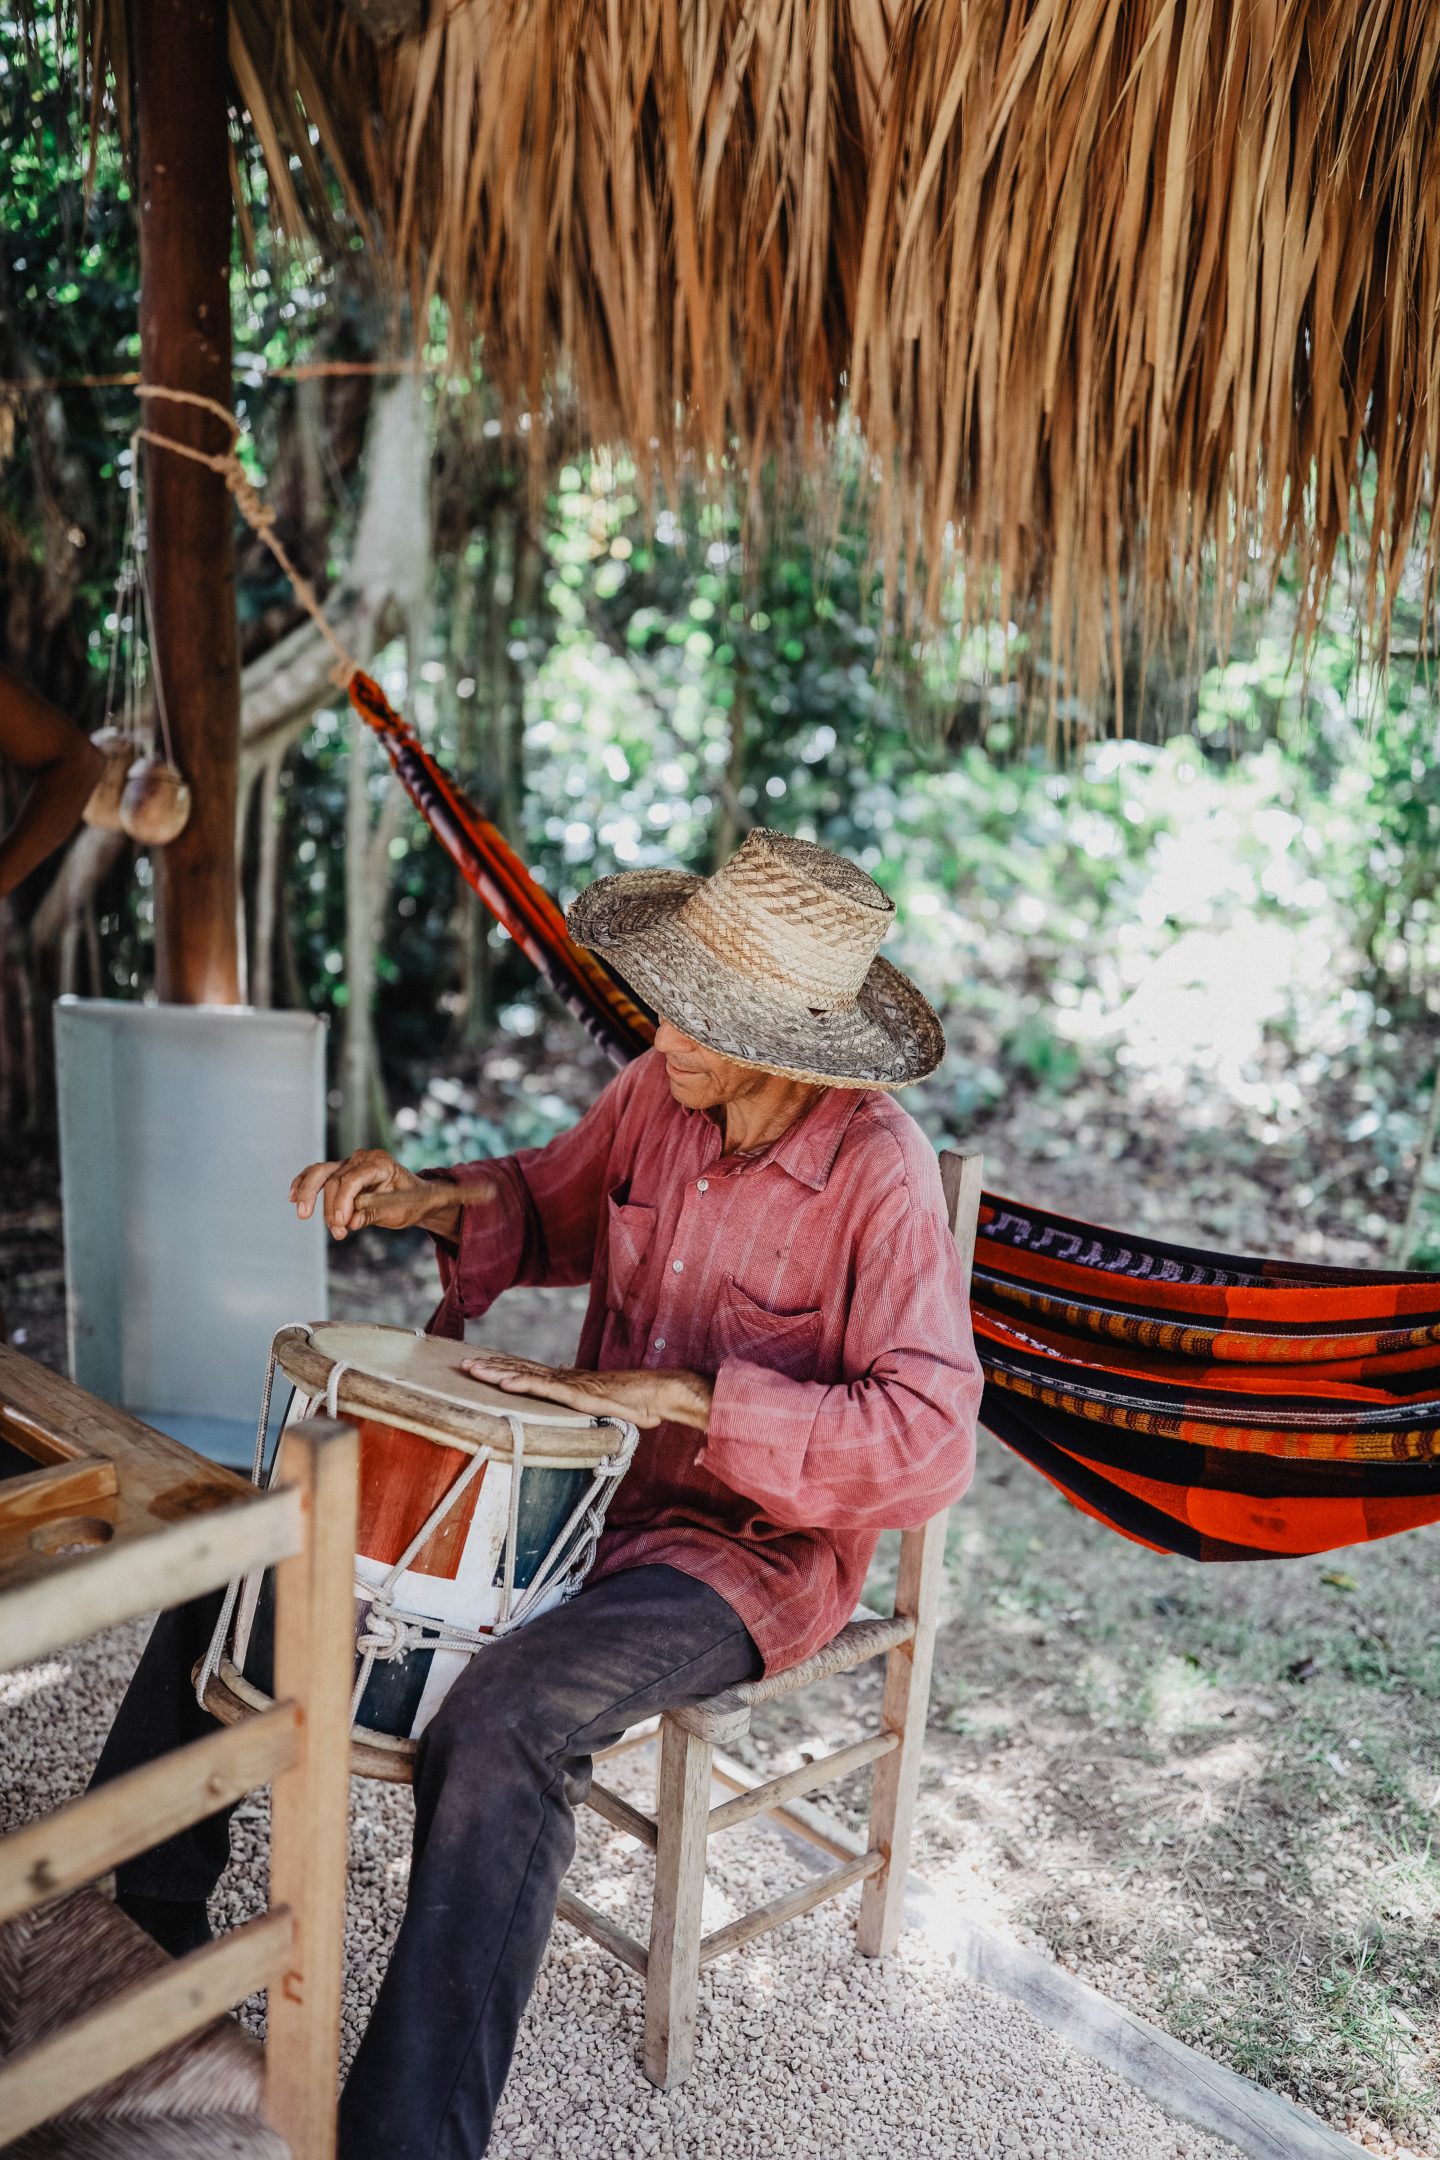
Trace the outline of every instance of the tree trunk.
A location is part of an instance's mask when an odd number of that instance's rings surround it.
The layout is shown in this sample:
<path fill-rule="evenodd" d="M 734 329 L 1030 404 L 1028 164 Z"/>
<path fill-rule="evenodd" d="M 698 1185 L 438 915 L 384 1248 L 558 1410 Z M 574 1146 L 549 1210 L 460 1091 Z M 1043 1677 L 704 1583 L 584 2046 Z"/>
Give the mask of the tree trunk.
<path fill-rule="evenodd" d="M 712 868 L 718 869 L 733 851 L 742 830 L 749 830 L 750 823 L 740 799 L 740 790 L 744 782 L 746 755 L 746 679 L 738 665 L 733 680 L 732 703 L 728 714 L 729 746 L 726 773 L 719 787 L 722 809 L 713 829 Z"/>
<path fill-rule="evenodd" d="M 84 825 L 70 845 L 53 880 L 35 912 L 29 927 L 32 950 L 42 954 L 54 946 L 106 877 L 128 844 L 124 835 Z"/>
<path fill-rule="evenodd" d="M 422 618 L 429 571 L 428 450 L 423 401 L 415 378 L 405 378 L 375 404 L 366 456 L 366 492 L 349 578 L 364 597 L 383 598 L 405 609 L 408 685 L 417 682 L 423 651 Z M 380 915 L 390 890 L 390 840 L 395 836 L 402 807 L 398 782 L 391 777 L 373 837 L 370 823 L 368 774 L 371 734 L 358 720 L 354 723 L 347 781 L 346 844 L 346 996 L 340 1062 L 339 1146 L 343 1155 L 373 1142 L 389 1121 L 376 1107 L 381 1091 L 372 1011 Z M 368 627 L 356 650 L 364 663 L 373 647 L 374 628 Z"/>
<path fill-rule="evenodd" d="M 456 769 L 461 786 L 484 797 L 479 775 L 482 723 L 488 691 L 488 651 L 480 648 L 476 634 L 476 579 L 462 574 L 453 602 L 449 635 L 451 676 L 475 678 L 480 695 L 453 699 L 456 727 Z M 464 880 L 456 875 L 451 927 L 459 979 L 461 1039 L 471 1047 L 489 1031 L 491 1016 L 488 915 Z M 483 547 L 484 575 L 488 583 L 491 574 L 493 539 L 487 528 Z"/>
<path fill-rule="evenodd" d="M 528 662 L 517 659 L 509 650 L 512 641 L 507 635 L 506 652 L 509 689 L 506 720 L 505 770 L 506 786 L 504 829 L 514 845 L 522 846 L 525 788 L 524 740 L 528 683 Z M 544 602 L 545 555 L 539 542 L 526 526 L 517 535 L 515 554 L 513 619 L 533 629 Z"/>
<path fill-rule="evenodd" d="M 482 796 L 496 824 L 513 842 L 517 806 L 512 758 L 513 736 L 510 717 L 515 668 L 508 650 L 516 607 L 517 529 L 513 508 L 501 507 L 492 519 L 492 562 L 487 599 L 487 638 L 486 703 L 482 718 L 486 735 L 485 766 L 482 770 Z"/>
<path fill-rule="evenodd" d="M 241 740 L 247 771 L 288 745 L 305 730 L 316 708 L 335 699 L 334 654 L 318 628 L 307 619 L 249 662 L 242 673 Z M 384 593 L 372 596 L 363 607 L 353 603 L 331 605 L 327 594 L 327 614 L 342 645 L 353 650 L 367 633 L 367 623 L 377 623 L 384 636 Z"/>
<path fill-rule="evenodd" d="M 89 982 L 89 995 L 95 998 L 103 996 L 105 986 L 97 916 L 93 898 L 87 904 L 82 918 Z"/>
<path fill-rule="evenodd" d="M 59 992 L 62 997 L 79 994 L 78 964 L 81 938 L 81 920 L 73 916 L 66 924 L 60 941 Z"/>
<path fill-rule="evenodd" d="M 279 899 L 278 916 L 279 968 L 279 1004 L 285 1010 L 306 1010 L 306 996 L 296 949 L 292 912 L 284 902 L 289 884 L 289 866 L 291 839 L 287 810 L 282 804 L 276 877 Z"/>
<path fill-rule="evenodd" d="M 157 990 L 169 1002 L 235 1004 L 241 1000 L 236 827 L 239 726 L 239 688 L 231 502 L 221 476 L 173 452 L 146 445 L 145 472 L 153 657 L 176 758 L 192 787 L 192 811 L 185 832 L 156 853 Z M 128 12 L 139 148 L 141 373 L 146 383 L 203 394 L 231 408 L 232 368 L 229 286 L 232 217 L 228 153 L 227 7 L 224 0 L 130 0 Z M 152 397 L 143 402 L 147 425 L 212 453 L 229 447 L 220 420 L 194 407 Z"/>
<path fill-rule="evenodd" d="M 324 565 L 329 509 L 324 467 L 325 422 L 324 399 L 321 381 L 314 377 L 303 377 L 295 383 L 295 428 L 299 523 L 304 536 L 306 555 Z"/>
<path fill-rule="evenodd" d="M 264 767 L 259 781 L 255 897 L 255 928 L 251 974 L 251 1002 L 258 1007 L 268 1008 L 273 1004 L 274 954 L 277 911 L 284 904 L 278 881 L 280 866 L 280 824 L 279 783 L 284 760 L 284 753 L 272 757 Z"/>
<path fill-rule="evenodd" d="M 346 945 L 347 996 L 342 1054 L 340 1144 L 342 1155 L 371 1144 L 385 1145 L 390 1123 L 374 1023 L 373 1007 L 383 912 L 391 886 L 391 843 L 397 836 L 409 798 L 393 773 L 388 775 L 380 812 L 372 833 L 368 799 L 369 737 L 355 736 L 347 782 Z"/>
<path fill-rule="evenodd" d="M 20 1082 L 24 1089 L 24 1125 L 26 1130 L 33 1129 L 40 1121 L 42 1100 L 41 1081 L 41 1058 L 36 1019 L 36 1003 L 29 974 L 22 963 L 14 968 L 14 990 L 17 1013 L 17 1030 L 20 1046 Z M 5 1124 L 1 1129 L 12 1132 L 16 1129 L 13 1124 Z"/>
<path fill-rule="evenodd" d="M 27 1125 L 35 1097 L 33 1034 L 25 1025 L 29 986 L 24 951 L 12 908 L 8 900 L 0 900 L 0 1136 L 19 1131 L 22 1121 L 21 1103 L 25 1103 L 24 1120 Z M 17 1058 L 11 1045 L 21 1046 Z"/>
<path fill-rule="evenodd" d="M 1422 1223 L 1425 1215 L 1429 1173 L 1440 1139 L 1440 1062 L 1437 1063 L 1432 1079 L 1426 1118 L 1417 1152 L 1405 1219 L 1394 1237 L 1393 1264 L 1399 1270 L 1406 1269 L 1420 1241 Z"/>
<path fill-rule="evenodd" d="M 370 732 L 357 724 L 353 729 L 348 760 L 345 833 L 346 959 L 345 971 L 346 999 L 342 1037 L 338 1146 L 342 1158 L 367 1145 L 372 1135 L 372 1079 L 375 1060 L 371 1013 L 375 967 L 375 913 L 371 881 L 371 823 L 369 803 Z"/>

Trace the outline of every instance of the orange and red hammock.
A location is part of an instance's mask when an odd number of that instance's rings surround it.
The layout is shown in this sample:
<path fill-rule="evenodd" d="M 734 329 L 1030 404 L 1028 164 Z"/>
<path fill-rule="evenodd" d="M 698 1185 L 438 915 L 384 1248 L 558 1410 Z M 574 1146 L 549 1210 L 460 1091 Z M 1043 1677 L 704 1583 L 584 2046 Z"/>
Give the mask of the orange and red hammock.
<path fill-rule="evenodd" d="M 1359 1272 L 1221 1254 L 1118 1233 L 988 1194 L 982 1200 L 972 1290 L 974 1332 L 986 1376 L 982 1422 L 1064 1491 L 1079 1508 L 1139 1543 L 1206 1562 L 1318 1553 L 1440 1520 L 1440 1276 Z M 599 960 L 569 939 L 562 914 L 497 830 L 453 784 L 366 674 L 350 682 L 352 704 L 383 742 L 397 775 L 470 886 L 569 1008 L 618 1065 L 640 1053 L 653 1038 L 654 1018 Z"/>

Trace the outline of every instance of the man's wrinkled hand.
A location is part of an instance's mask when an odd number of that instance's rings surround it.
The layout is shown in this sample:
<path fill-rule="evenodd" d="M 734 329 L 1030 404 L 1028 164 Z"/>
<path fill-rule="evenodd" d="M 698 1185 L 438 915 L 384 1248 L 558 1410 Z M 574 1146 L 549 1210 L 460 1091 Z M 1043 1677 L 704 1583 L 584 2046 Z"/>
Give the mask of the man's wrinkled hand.
<path fill-rule="evenodd" d="M 328 1232 L 338 1241 L 361 1228 L 377 1227 L 395 1230 L 418 1226 L 447 1237 L 457 1235 L 462 1201 L 459 1186 L 419 1177 L 382 1150 L 362 1150 L 342 1160 L 311 1164 L 293 1180 L 288 1197 L 302 1220 L 309 1220 L 319 1203 Z M 478 1185 L 464 1189 L 466 1202 L 489 1197 L 494 1188 Z"/>
<path fill-rule="evenodd" d="M 558 1369 L 496 1351 L 483 1351 L 461 1360 L 461 1371 L 510 1393 L 541 1397 L 591 1415 L 621 1417 L 646 1430 L 671 1421 L 706 1430 L 714 1384 L 699 1373 L 667 1369 L 640 1369 L 597 1372 L 572 1368 Z"/>

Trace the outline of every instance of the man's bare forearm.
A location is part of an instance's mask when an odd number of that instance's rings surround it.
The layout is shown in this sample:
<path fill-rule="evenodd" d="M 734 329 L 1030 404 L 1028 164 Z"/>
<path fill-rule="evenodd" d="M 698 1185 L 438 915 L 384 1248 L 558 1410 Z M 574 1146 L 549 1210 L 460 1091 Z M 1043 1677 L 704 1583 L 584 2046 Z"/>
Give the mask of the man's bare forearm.
<path fill-rule="evenodd" d="M 468 1209 L 492 1205 L 498 1197 L 498 1189 L 493 1181 L 486 1179 L 459 1181 L 447 1178 L 430 1180 L 433 1195 L 425 1209 L 421 1225 L 429 1232 L 458 1245 L 460 1237 L 464 1212 Z"/>
<path fill-rule="evenodd" d="M 664 1418 L 693 1428 L 703 1433 L 707 1433 L 714 1392 L 714 1379 L 697 1371 L 669 1369 L 657 1373 L 656 1378 L 662 1382 L 661 1410 Z"/>
<path fill-rule="evenodd" d="M 644 1430 L 669 1421 L 707 1432 L 715 1384 L 710 1377 L 691 1370 L 646 1368 L 596 1371 L 576 1368 L 556 1368 L 493 1350 L 483 1350 L 463 1360 L 462 1371 L 513 1393 L 537 1395 L 598 1415 L 631 1418 Z"/>

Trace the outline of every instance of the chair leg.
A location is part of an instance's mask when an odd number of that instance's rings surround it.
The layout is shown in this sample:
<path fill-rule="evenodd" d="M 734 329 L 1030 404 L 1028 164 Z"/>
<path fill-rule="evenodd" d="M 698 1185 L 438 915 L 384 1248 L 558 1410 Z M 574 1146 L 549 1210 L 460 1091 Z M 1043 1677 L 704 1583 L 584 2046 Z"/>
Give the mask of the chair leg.
<path fill-rule="evenodd" d="M 869 1847 L 886 1853 L 886 1866 L 864 1884 L 857 1932 L 859 1950 L 867 1956 L 886 1956 L 894 1949 L 901 1929 L 915 1807 L 924 1742 L 948 1514 L 940 1514 L 919 1530 L 907 1533 L 902 1542 L 896 1612 L 916 1617 L 916 1634 L 888 1654 L 881 1725 L 900 1734 L 900 1746 L 876 1763 L 869 1823 Z"/>
<path fill-rule="evenodd" d="M 658 1835 L 646 1991 L 644 2066 L 647 2077 L 662 2090 L 670 2090 L 688 2078 L 693 2064 L 713 1747 L 666 1718 L 662 1724 L 656 1818 Z"/>

